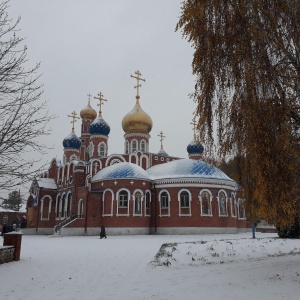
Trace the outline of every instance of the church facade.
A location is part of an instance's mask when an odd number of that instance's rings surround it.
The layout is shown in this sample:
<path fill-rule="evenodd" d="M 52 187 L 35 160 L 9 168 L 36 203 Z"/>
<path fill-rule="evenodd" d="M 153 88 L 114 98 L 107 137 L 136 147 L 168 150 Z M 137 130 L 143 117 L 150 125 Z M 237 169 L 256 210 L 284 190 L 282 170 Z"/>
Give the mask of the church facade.
<path fill-rule="evenodd" d="M 162 141 L 164 136 L 161 131 L 161 149 L 156 153 L 149 152 L 150 132 L 152 128 L 152 118 L 141 108 L 139 92 L 141 76 L 138 70 L 132 77 L 137 80 L 137 91 L 135 107 L 122 119 L 122 127 L 124 131 L 124 148 L 122 154 L 108 154 L 108 146 L 110 127 L 102 116 L 103 94 L 99 93 L 95 98 L 99 100 L 99 114 L 90 105 L 90 94 L 88 105 L 80 111 L 80 118 L 73 112 L 70 116 L 73 120 L 72 132 L 63 141 L 64 150 L 63 161 L 53 159 L 47 172 L 32 182 L 27 203 L 27 226 L 25 234 L 51 234 L 56 233 L 64 235 L 99 235 L 101 225 L 105 226 L 108 235 L 127 234 L 189 234 L 212 233 L 234 233 L 247 230 L 247 225 L 243 199 L 237 198 L 237 184 L 219 169 L 202 160 L 204 148 L 196 137 L 195 128 L 193 141 L 187 146 L 188 160 L 169 155 L 164 151 Z M 81 132 L 79 137 L 75 134 L 74 123 L 77 118 L 81 120 Z"/>

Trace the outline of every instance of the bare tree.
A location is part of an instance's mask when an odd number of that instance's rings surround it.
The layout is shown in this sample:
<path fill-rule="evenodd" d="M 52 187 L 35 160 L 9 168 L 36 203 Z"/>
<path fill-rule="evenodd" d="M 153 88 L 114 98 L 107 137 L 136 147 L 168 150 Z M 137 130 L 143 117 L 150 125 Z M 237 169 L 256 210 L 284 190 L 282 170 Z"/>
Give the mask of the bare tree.
<path fill-rule="evenodd" d="M 48 114 L 46 106 L 46 101 L 42 101 L 42 86 L 39 82 L 40 76 L 37 72 L 41 64 L 37 64 L 32 68 L 28 67 L 27 50 L 27 46 L 22 46 L 24 39 L 18 36 L 20 17 L 15 22 L 9 18 L 6 11 L 8 7 L 8 1 L 0 3 L 0 188 L 3 190 L 13 190 L 16 186 L 28 182 L 42 170 L 43 166 L 35 167 L 35 163 L 41 160 L 41 156 L 45 153 L 46 147 L 39 143 L 39 138 L 44 135 L 48 135 L 50 132 L 47 126 L 49 121 L 54 117 Z"/>

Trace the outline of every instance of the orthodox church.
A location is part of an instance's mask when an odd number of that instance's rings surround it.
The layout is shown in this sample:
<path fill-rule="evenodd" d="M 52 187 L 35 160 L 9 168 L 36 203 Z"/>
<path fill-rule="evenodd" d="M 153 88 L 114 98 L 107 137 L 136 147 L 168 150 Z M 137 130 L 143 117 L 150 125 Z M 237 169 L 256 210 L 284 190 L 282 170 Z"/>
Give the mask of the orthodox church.
<path fill-rule="evenodd" d="M 122 128 L 124 132 L 124 148 L 121 154 L 108 154 L 110 127 L 102 115 L 102 105 L 105 100 L 101 92 L 95 97 L 99 102 L 99 114 L 92 108 L 90 102 L 90 94 L 87 106 L 80 111 L 80 118 L 73 111 L 71 115 L 73 125 L 72 132 L 63 141 L 64 152 L 62 161 L 55 159 L 51 161 L 48 171 L 32 182 L 27 203 L 27 227 L 24 231 L 28 234 L 99 235 L 101 225 L 105 226 L 108 235 L 134 234 L 191 234 L 214 233 L 236 233 L 247 229 L 243 199 L 237 198 L 237 184 L 219 169 L 203 161 L 203 147 L 196 136 L 194 123 L 194 138 L 187 147 L 188 158 L 180 158 L 167 154 L 162 143 L 164 136 L 160 132 L 161 149 L 156 153 L 149 152 L 150 134 L 152 127 L 152 118 L 141 108 L 139 90 L 142 80 L 140 71 L 136 71 L 132 76 L 137 82 L 135 87 L 137 91 L 135 106 L 122 119 Z M 81 119 L 81 132 L 79 137 L 75 134 L 74 123 L 77 119 Z"/>

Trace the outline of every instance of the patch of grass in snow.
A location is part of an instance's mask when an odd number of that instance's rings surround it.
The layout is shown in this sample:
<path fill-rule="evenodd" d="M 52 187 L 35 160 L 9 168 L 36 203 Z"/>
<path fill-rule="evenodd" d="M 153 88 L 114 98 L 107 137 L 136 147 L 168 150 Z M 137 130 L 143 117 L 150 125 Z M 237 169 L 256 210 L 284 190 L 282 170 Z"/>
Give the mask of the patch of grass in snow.
<path fill-rule="evenodd" d="M 157 266 L 168 266 L 172 264 L 168 258 L 172 258 L 173 254 L 172 253 L 178 249 L 176 247 L 179 245 L 176 243 L 165 243 L 163 244 L 162 244 L 159 250 L 155 256 L 154 262 L 153 260 L 152 262 L 151 260 L 150 265 Z M 171 248 L 171 251 L 167 251 L 168 248 Z M 163 261 L 163 258 L 166 258 L 167 256 L 167 259 Z M 175 260 L 174 257 L 173 260 Z"/>

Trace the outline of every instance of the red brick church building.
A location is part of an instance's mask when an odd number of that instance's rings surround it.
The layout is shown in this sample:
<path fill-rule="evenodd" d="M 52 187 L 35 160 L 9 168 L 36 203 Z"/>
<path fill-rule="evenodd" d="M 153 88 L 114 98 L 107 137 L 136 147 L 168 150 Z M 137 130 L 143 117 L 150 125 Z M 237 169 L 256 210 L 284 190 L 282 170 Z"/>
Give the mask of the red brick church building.
<path fill-rule="evenodd" d="M 27 234 L 52 234 L 56 232 L 63 235 L 99 235 L 101 224 L 106 227 L 107 234 L 189 234 L 212 233 L 235 233 L 246 229 L 246 221 L 243 200 L 236 197 L 237 184 L 220 170 L 202 160 L 203 147 L 194 134 L 193 140 L 187 147 L 188 159 L 183 159 L 169 155 L 164 151 L 162 144 L 159 153 L 149 153 L 150 133 L 152 126 L 152 118 L 141 108 L 139 92 L 141 74 L 137 71 L 133 77 L 137 80 L 137 91 L 135 107 L 122 119 L 122 127 L 124 131 L 124 148 L 122 154 L 108 154 L 108 147 L 110 128 L 102 116 L 103 95 L 99 92 L 98 97 L 100 109 L 98 115 L 90 104 L 90 98 L 87 106 L 80 111 L 81 127 L 80 137 L 76 135 L 74 130 L 75 112 L 72 113 L 73 121 L 72 132 L 63 141 L 64 150 L 63 162 L 53 159 L 47 172 L 32 182 L 27 205 Z M 161 131 L 161 143 L 164 136 Z"/>

